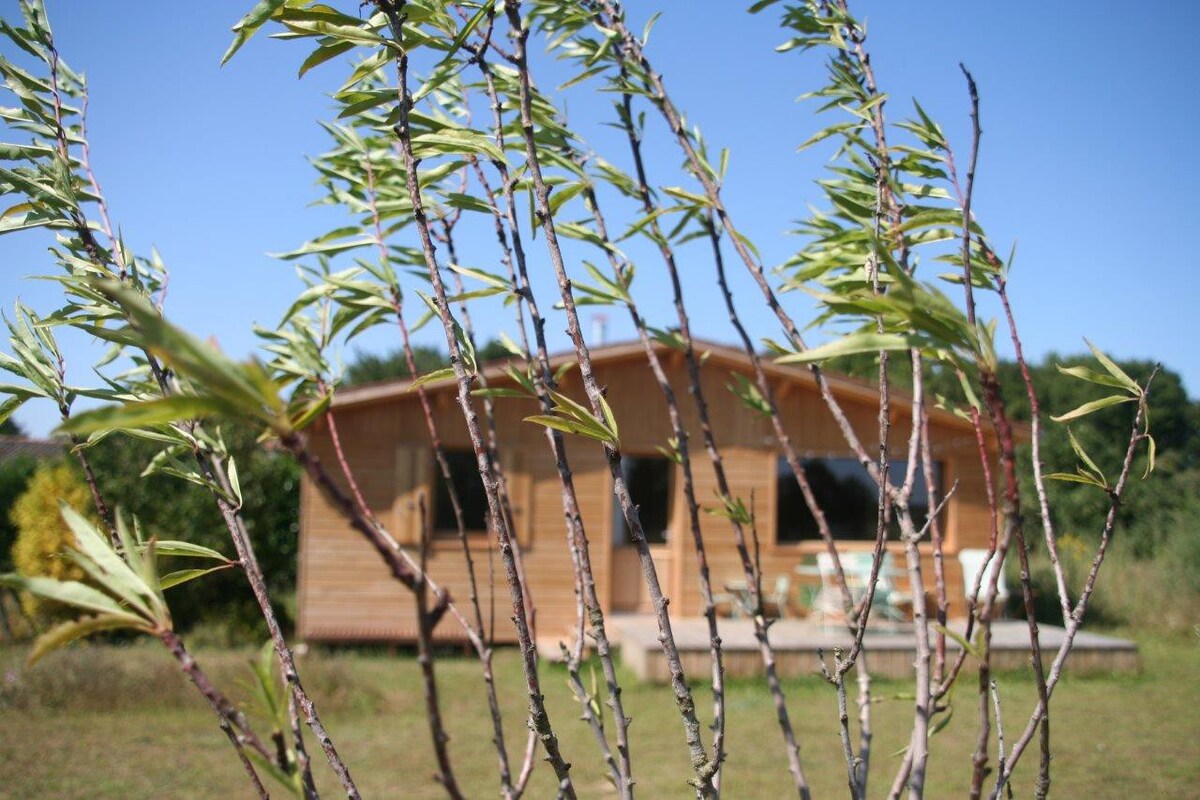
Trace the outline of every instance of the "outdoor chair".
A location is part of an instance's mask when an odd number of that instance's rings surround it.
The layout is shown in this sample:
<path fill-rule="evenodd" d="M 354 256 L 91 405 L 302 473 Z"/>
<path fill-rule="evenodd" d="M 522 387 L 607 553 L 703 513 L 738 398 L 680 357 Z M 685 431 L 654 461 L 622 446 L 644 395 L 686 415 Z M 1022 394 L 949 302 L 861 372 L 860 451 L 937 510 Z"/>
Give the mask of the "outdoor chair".
<path fill-rule="evenodd" d="M 772 609 L 778 618 L 785 619 L 789 617 L 789 611 L 791 588 L 791 577 L 785 574 L 777 577 L 775 584 L 774 591 L 764 596 L 764 614 L 771 616 Z"/>
<path fill-rule="evenodd" d="M 728 606 L 730 618 L 737 619 L 744 616 L 753 616 L 749 586 L 742 578 L 724 582 L 726 592 L 713 595 L 714 606 Z M 787 618 L 789 611 L 791 587 L 791 578 L 785 574 L 777 577 L 773 591 L 762 596 L 765 615 Z"/>
<path fill-rule="evenodd" d="M 892 554 L 886 550 L 882 555 L 872 603 L 872 614 L 878 614 L 892 623 L 906 620 L 905 605 L 911 605 L 911 598 L 908 594 L 897 590 L 892 579 L 896 572 Z M 822 587 L 814 603 L 813 610 L 820 614 L 823 622 L 830 616 L 845 617 L 833 559 L 828 552 L 817 553 L 817 565 L 821 578 Z M 853 599 L 857 604 L 865 594 L 870 580 L 873 563 L 873 552 L 849 552 L 838 554 L 845 577 Z"/>
<path fill-rule="evenodd" d="M 977 580 L 983 571 L 986 561 L 988 565 L 988 572 L 979 583 L 979 590 L 976 601 L 986 595 L 992 575 L 997 576 L 997 587 L 994 606 L 1003 616 L 1009 597 L 1009 591 L 1006 582 L 1003 562 L 998 555 L 993 554 L 988 563 L 988 551 L 984 549 L 968 548 L 959 551 L 958 559 L 962 567 L 963 576 L 964 596 L 970 602 Z"/>
<path fill-rule="evenodd" d="M 749 604 L 749 590 L 744 580 L 736 579 L 724 582 L 726 592 L 713 593 L 713 603 L 718 609 L 719 614 L 722 607 L 727 607 L 729 611 L 728 616 L 732 619 L 739 619 L 744 616 L 748 616 L 752 613 Z"/>

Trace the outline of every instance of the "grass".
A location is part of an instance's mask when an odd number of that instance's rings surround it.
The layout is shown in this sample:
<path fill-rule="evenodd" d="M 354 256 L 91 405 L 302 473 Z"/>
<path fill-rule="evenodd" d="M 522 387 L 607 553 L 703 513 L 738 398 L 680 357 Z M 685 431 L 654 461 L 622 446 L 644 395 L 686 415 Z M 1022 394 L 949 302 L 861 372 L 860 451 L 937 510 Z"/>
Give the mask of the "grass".
<path fill-rule="evenodd" d="M 163 652 L 144 644 L 124 647 L 93 645 L 58 654 L 26 671 L 23 648 L 0 649 L 0 797 L 249 797 L 248 785 L 210 713 Z M 1053 794 L 1060 797 L 1198 797 L 1195 779 L 1200 754 L 1200 639 L 1141 634 L 1142 675 L 1065 679 L 1053 701 Z M 304 656 L 301 670 L 365 797 L 444 797 L 431 777 L 432 762 L 417 666 L 411 655 L 317 651 Z M 728 690 L 728 760 L 724 778 L 725 794 L 732 798 L 787 797 L 790 785 L 771 702 L 760 681 L 733 681 Z M 632 722 L 633 763 L 641 797 L 688 797 L 688 770 L 681 729 L 667 688 L 641 685 L 626 674 L 624 699 Z M 496 796 L 495 765 L 478 667 L 471 659 L 448 656 L 437 663 L 458 778 L 472 797 Z M 817 797 L 846 796 L 833 691 L 819 679 L 800 679 L 786 685 L 808 775 Z M 976 695 L 969 675 L 956 692 L 954 719 L 933 740 L 928 797 L 964 796 L 969 777 L 969 755 L 974 743 Z M 582 797 L 609 793 L 594 747 L 558 667 L 544 669 L 548 704 Z M 876 682 L 876 735 L 871 773 L 871 796 L 886 792 L 912 713 L 904 684 Z M 524 692 L 515 651 L 503 650 L 496 659 L 510 751 L 517 759 L 524 744 Z M 250 652 L 200 651 L 199 662 L 232 694 L 244 697 Z M 1031 678 L 1013 674 L 1000 678 L 1008 737 L 1015 738 L 1037 695 Z M 1017 778 L 1016 796 L 1028 796 L 1037 753 L 1032 747 Z M 529 798 L 554 796 L 544 766 L 530 787 Z M 323 763 L 318 763 L 318 781 L 331 797 L 338 791 Z M 707 708 L 707 691 L 697 689 L 698 704 Z"/>

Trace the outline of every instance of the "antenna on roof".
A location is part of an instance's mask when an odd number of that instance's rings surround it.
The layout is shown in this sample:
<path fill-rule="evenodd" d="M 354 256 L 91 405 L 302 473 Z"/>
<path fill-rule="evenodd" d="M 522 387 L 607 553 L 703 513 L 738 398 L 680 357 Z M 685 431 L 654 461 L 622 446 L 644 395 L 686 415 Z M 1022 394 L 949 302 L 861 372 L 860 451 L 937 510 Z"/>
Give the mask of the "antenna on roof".
<path fill-rule="evenodd" d="M 603 346 L 606 342 L 608 315 L 603 313 L 595 313 L 591 315 L 592 335 L 591 333 L 592 346 Z"/>

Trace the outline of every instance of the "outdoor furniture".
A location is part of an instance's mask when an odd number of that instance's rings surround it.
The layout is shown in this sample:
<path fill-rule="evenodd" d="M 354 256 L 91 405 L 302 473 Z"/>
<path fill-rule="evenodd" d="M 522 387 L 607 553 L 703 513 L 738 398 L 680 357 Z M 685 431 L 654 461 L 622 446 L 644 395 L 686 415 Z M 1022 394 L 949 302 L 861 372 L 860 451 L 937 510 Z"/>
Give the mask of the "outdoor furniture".
<path fill-rule="evenodd" d="M 821 552 L 816 555 L 816 567 L 801 565 L 795 569 L 801 575 L 818 575 L 821 580 L 821 588 L 814 597 L 810 611 L 819 617 L 824 625 L 831 618 L 842 620 L 845 615 L 833 557 L 827 552 Z M 903 607 L 911 605 L 911 596 L 896 589 L 893 578 L 902 574 L 894 565 L 892 554 L 886 550 L 882 555 L 872 603 L 872 614 L 878 614 L 892 622 L 904 621 L 908 617 Z M 869 584 L 873 565 L 873 552 L 856 552 L 839 553 L 839 558 L 848 588 L 855 603 L 859 603 L 865 595 Z"/>
<path fill-rule="evenodd" d="M 768 608 L 773 608 L 777 617 L 785 620 L 789 615 L 788 607 L 790 603 L 791 583 L 791 577 L 785 574 L 780 574 L 776 579 L 774 591 L 764 598 L 764 614 L 768 613 Z"/>
<path fill-rule="evenodd" d="M 736 619 L 744 615 L 753 617 L 753 600 L 749 585 L 743 578 L 724 582 L 725 593 L 714 595 L 714 604 L 728 603 L 731 610 L 731 617 Z M 778 575 L 773 591 L 763 595 L 764 613 L 770 616 L 769 610 L 773 610 L 778 618 L 787 618 L 790 603 L 791 579 L 789 575 Z"/>
<path fill-rule="evenodd" d="M 726 592 L 713 595 L 714 605 L 729 604 L 731 619 L 737 619 L 743 615 L 752 616 L 751 594 L 747 581 L 735 579 L 724 582 L 723 587 Z"/>
<path fill-rule="evenodd" d="M 972 600 L 972 593 L 981 574 L 984 570 L 986 562 L 988 571 L 979 582 L 979 591 L 974 600 L 986 596 L 989 584 L 993 574 L 997 579 L 997 589 L 995 597 L 995 606 L 1003 613 L 1009 598 L 1009 592 L 1006 582 L 1003 561 L 993 553 L 989 563 L 989 551 L 984 549 L 966 548 L 959 551 L 958 559 L 962 567 L 963 575 L 964 595 L 968 602 Z"/>

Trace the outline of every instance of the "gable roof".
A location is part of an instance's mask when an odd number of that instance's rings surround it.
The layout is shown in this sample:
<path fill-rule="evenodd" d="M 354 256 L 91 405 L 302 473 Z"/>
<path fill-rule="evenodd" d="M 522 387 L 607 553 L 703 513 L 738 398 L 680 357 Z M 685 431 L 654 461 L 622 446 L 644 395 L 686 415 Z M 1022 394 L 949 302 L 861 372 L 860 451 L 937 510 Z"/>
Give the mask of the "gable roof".
<path fill-rule="evenodd" d="M 30 456 L 38 460 L 58 457 L 65 452 L 64 442 L 57 440 L 36 438 L 21 436 L 1 435 L 0 440 L 0 464 L 21 456 Z"/>
<path fill-rule="evenodd" d="M 410 396 L 415 380 L 409 377 L 367 383 L 339 390 L 331 403 L 336 408 L 352 408 Z M 822 370 L 827 385 L 838 400 L 854 400 L 874 405 L 878 403 L 878 386 L 872 382 Z M 742 349 L 697 338 L 693 340 L 694 350 L 706 356 L 705 364 L 717 364 L 743 372 L 752 372 L 750 357 Z M 626 360 L 645 360 L 645 351 L 642 342 L 635 340 L 589 349 L 594 366 L 602 366 Z M 817 391 L 817 383 L 811 368 L 777 363 L 769 357 L 763 357 L 761 364 L 768 377 L 783 382 L 792 382 Z M 944 409 L 929 407 L 930 419 L 943 425 L 973 430 L 972 422 Z M 504 371 L 510 361 L 500 360 L 483 365 L 482 373 L 490 381 L 508 381 Z M 422 384 L 427 392 L 438 392 L 453 389 L 457 386 L 455 377 L 447 377 Z M 889 401 L 911 411 L 913 400 L 911 393 L 892 389 Z M 551 355 L 551 368 L 577 362 L 574 350 Z M 680 352 L 662 342 L 654 341 L 652 346 L 660 356 Z M 1025 425 L 1016 425 L 1018 438 L 1028 438 Z"/>

